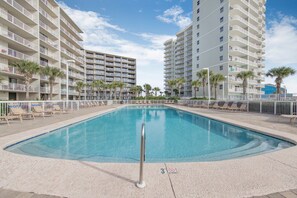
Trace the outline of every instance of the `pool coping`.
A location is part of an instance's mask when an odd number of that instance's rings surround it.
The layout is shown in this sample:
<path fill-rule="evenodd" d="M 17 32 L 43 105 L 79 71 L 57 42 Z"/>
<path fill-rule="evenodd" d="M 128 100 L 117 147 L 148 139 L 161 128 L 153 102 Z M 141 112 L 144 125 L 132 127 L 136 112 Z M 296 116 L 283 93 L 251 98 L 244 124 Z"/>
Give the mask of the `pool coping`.
<path fill-rule="evenodd" d="M 39 156 L 31 156 L 16 154 L 3 150 L 5 148 L 13 143 L 17 143 L 25 139 L 29 139 L 34 136 L 43 134 L 85 120 L 111 112 L 129 106 L 136 106 L 134 105 L 124 105 L 117 107 L 111 107 L 112 109 L 105 110 L 70 119 L 69 120 L 23 132 L 0 138 L 0 157 L 4 156 L 6 158 L 7 162 L 14 161 L 14 158 L 19 158 L 24 162 L 29 163 L 38 161 L 40 163 L 51 163 L 55 164 L 62 163 L 68 166 L 79 163 L 79 161 L 71 160 L 58 159 L 38 157 Z M 290 158 L 297 155 L 297 146 L 277 151 L 263 154 L 246 158 L 232 159 L 220 161 L 206 162 L 182 162 L 174 163 L 170 162 L 166 164 L 184 169 L 182 167 L 192 168 L 196 170 L 196 166 L 200 166 L 206 168 L 205 166 L 213 166 L 218 167 L 225 166 L 225 164 L 240 164 L 244 165 L 251 161 L 255 163 L 263 163 L 270 167 L 272 163 L 274 168 L 286 169 L 285 165 L 289 165 L 297 169 L 295 162 L 297 165 L 297 160 Z M 197 112 L 175 105 L 164 105 L 166 106 L 209 118 L 248 129 L 295 143 L 297 142 L 297 136 L 293 134 L 281 132 L 281 136 L 278 131 L 231 120 L 208 115 L 202 112 Z M 268 187 L 258 190 L 253 188 L 249 189 L 245 192 L 241 192 L 237 194 L 233 192 L 233 195 L 240 195 L 249 196 L 267 194 L 274 192 L 292 189 L 297 187 L 297 183 L 289 182 L 285 184 L 278 184 L 275 190 Z M 90 162 L 89 164 L 96 166 L 102 166 L 106 167 L 110 166 L 121 167 L 125 167 L 129 166 L 138 167 L 138 163 L 104 163 Z M 176 188 L 176 192 L 180 192 L 184 193 L 183 189 L 179 189 L 179 185 L 174 184 L 175 180 L 179 181 L 177 176 L 174 180 L 172 175 L 173 182 L 170 179 L 171 188 Z M 54 193 L 43 188 L 39 189 L 35 191 L 39 193 L 59 195 L 56 191 Z M 149 168 L 164 166 L 166 163 L 149 163 L 145 165 Z M 14 188 L 14 184 L 7 182 L 7 185 L 1 185 L 1 180 L 0 181 L 0 187 Z M 29 189 L 16 185 L 15 190 L 24 190 Z M 227 192 L 226 197 L 233 197 L 231 192 Z M 64 195 L 61 191 L 62 196 L 68 196 L 66 191 Z M 205 192 L 201 195 L 206 195 L 211 192 Z M 289 173 L 291 174 L 297 177 L 297 173 Z M 276 158 L 279 162 L 273 162 Z M 38 163 L 34 165 L 38 167 Z M 167 185 L 167 190 L 170 189 Z M 69 189 L 69 192 L 74 189 Z M 291 171 L 287 170 L 281 170 L 284 171 Z M 291 156 L 288 158 L 285 156 Z M 0 179 L 1 179 L 1 172 L 0 174 Z M 267 160 L 271 158 L 272 160 Z"/>

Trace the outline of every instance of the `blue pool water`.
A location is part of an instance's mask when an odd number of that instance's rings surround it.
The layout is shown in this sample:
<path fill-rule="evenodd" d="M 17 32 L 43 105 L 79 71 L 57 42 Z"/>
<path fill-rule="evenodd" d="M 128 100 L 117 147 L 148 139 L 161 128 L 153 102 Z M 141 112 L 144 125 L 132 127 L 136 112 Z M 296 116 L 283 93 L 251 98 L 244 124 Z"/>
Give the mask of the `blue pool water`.
<path fill-rule="evenodd" d="M 102 162 L 139 162 L 140 138 L 141 123 L 146 122 L 146 162 L 166 162 L 209 161 L 222 160 L 254 155 L 286 148 L 290 147 L 295 145 L 288 142 L 254 132 L 235 126 L 171 108 L 160 106 L 152 106 L 148 107 L 140 106 L 134 107 L 126 107 L 101 116 L 86 120 L 22 142 L 11 146 L 5 149 L 15 153 L 52 158 Z"/>

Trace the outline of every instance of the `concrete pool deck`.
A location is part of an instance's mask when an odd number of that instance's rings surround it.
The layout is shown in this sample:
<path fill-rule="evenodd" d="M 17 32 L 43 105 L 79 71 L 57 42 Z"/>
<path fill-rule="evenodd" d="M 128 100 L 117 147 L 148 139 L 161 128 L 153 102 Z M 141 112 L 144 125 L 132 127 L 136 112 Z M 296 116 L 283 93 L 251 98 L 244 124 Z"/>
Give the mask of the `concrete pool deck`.
<path fill-rule="evenodd" d="M 0 125 L 0 133 L 6 133 L 0 139 L 0 188 L 24 192 L 29 192 L 66 197 L 229 197 L 247 197 L 265 195 L 297 188 L 297 146 L 279 151 L 251 157 L 213 162 L 171 163 L 157 163 L 145 164 L 144 171 L 144 177 L 148 187 L 138 190 L 135 186 L 139 172 L 139 164 L 125 163 L 97 163 L 45 158 L 14 154 L 3 150 L 5 146 L 36 135 L 85 119 L 114 110 L 121 106 L 110 106 L 85 109 L 62 116 L 58 115 L 52 118 L 40 119 L 36 121 L 25 121 L 21 124 L 13 123 L 9 126 Z M 291 126 L 287 120 L 271 115 L 248 113 L 235 113 L 191 108 L 172 105 L 171 106 L 203 115 L 212 118 L 261 131 L 297 142 L 297 126 Z M 177 168 L 177 174 L 161 174 L 161 168 Z M 290 191 L 291 195 L 292 198 L 295 191 Z"/>

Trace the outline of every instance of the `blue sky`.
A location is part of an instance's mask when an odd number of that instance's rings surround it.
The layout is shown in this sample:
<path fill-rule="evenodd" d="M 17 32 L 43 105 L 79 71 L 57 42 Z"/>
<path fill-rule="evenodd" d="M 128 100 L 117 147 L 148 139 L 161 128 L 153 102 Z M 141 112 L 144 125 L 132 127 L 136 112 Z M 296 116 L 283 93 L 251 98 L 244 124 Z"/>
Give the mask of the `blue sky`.
<path fill-rule="evenodd" d="M 140 85 L 146 83 L 163 88 L 163 42 L 172 37 L 182 28 L 189 24 L 192 16 L 192 0 L 82 0 L 61 0 L 60 3 L 65 10 L 84 31 L 85 47 L 90 49 L 134 57 L 138 59 L 138 65 L 137 80 Z M 290 65 L 297 69 L 297 48 L 292 45 L 292 41 L 297 46 L 297 0 L 267 0 L 266 10 L 267 22 L 267 38 L 266 42 L 267 50 L 266 64 L 268 69 L 275 66 L 284 65 Z M 297 93 L 296 77 L 290 78 L 285 82 L 290 91 Z M 267 82 L 272 82 L 272 79 L 267 79 Z M 288 48 L 289 43 L 291 44 Z"/>

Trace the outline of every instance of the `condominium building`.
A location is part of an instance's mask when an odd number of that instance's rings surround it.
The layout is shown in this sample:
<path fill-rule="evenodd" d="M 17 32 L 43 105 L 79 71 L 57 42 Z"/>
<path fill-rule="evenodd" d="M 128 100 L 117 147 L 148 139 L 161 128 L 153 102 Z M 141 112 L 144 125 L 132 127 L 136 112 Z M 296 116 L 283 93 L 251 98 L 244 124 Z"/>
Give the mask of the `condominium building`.
<path fill-rule="evenodd" d="M 192 80 L 198 80 L 197 72 L 207 68 L 215 73 L 219 73 L 225 76 L 226 80 L 219 85 L 218 94 L 218 98 L 222 98 L 237 99 L 242 98 L 242 80 L 235 77 L 240 71 L 252 71 L 256 76 L 248 80 L 248 86 L 247 93 L 250 98 L 255 98 L 263 94 L 262 90 L 264 78 L 264 63 L 263 65 L 265 50 L 265 6 L 266 0 L 193 0 L 192 47 Z M 202 89 L 200 89 L 199 95 L 202 96 Z"/>
<path fill-rule="evenodd" d="M 191 25 L 176 34 L 176 39 L 172 39 L 168 40 L 164 43 L 165 47 L 164 57 L 165 59 L 165 89 L 169 94 L 171 91 L 171 89 L 167 82 L 170 80 L 181 78 L 185 79 L 185 83 L 181 90 L 181 95 L 185 97 L 190 97 L 192 92 L 191 82 L 192 80 L 192 25 Z"/>
<path fill-rule="evenodd" d="M 69 99 L 78 99 L 78 94 L 75 90 L 76 82 L 81 81 L 86 82 L 86 72 L 85 53 L 83 46 L 82 30 L 76 24 L 54 0 L 0 0 L 0 76 L 5 79 L 0 83 L 0 100 L 21 100 L 25 99 L 26 88 L 24 84 L 24 77 L 18 70 L 10 65 L 21 60 L 28 60 L 38 63 L 42 67 L 48 66 L 60 68 L 65 74 L 64 79 L 56 79 L 53 89 L 53 99 L 65 99 L 68 91 Z M 48 99 L 50 91 L 48 77 L 41 75 L 34 75 L 29 89 L 30 95 L 30 99 Z M 124 63 L 125 59 L 121 57 L 123 68 L 127 68 L 127 72 L 122 72 L 121 78 L 129 84 L 135 83 L 136 78 L 130 78 L 135 75 L 136 68 L 134 74 L 130 73 L 130 66 L 136 67 L 135 60 L 130 58 Z M 106 77 L 108 83 L 112 77 L 117 79 L 108 72 Z M 110 63 L 118 64 L 116 57 L 114 62 L 106 60 L 108 64 Z M 104 57 L 114 57 L 111 55 L 104 55 Z M 83 99 L 86 93 L 82 94 Z"/>
<path fill-rule="evenodd" d="M 131 58 L 98 52 L 95 51 L 85 50 L 86 72 L 86 82 L 89 84 L 94 81 L 99 80 L 107 84 L 114 82 L 121 82 L 125 83 L 125 87 L 123 91 L 123 97 L 128 98 L 132 94 L 128 89 L 136 85 L 136 59 Z M 89 89 L 87 92 L 87 98 L 91 98 L 95 97 Z M 103 89 L 100 93 L 96 93 L 98 97 L 103 97 Z M 106 94 L 110 96 L 109 89 Z"/>

